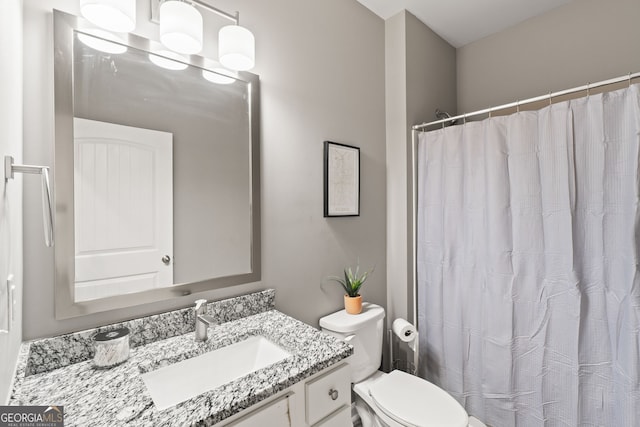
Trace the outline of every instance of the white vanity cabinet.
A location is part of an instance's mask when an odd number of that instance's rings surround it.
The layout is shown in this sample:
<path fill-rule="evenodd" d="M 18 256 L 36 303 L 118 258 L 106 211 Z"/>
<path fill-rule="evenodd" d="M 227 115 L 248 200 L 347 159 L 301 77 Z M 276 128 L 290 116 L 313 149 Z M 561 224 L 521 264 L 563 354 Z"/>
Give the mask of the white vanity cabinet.
<path fill-rule="evenodd" d="M 240 427 L 351 427 L 351 412 L 350 367 L 345 363 L 339 363 L 324 370 L 263 401 L 220 423 L 219 426 Z"/>

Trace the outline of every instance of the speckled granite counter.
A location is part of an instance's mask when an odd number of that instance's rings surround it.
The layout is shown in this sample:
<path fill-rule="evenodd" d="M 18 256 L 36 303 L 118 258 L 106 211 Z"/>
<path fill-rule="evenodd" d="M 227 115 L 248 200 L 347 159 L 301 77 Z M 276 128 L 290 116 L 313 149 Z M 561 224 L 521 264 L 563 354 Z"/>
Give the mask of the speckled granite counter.
<path fill-rule="evenodd" d="M 11 405 L 65 405 L 65 426 L 157 426 L 212 425 L 344 359 L 353 353 L 351 347 L 309 326 L 267 306 L 265 311 L 230 321 L 209 329 L 209 341 L 196 343 L 192 332 L 143 344 L 132 349 L 130 359 L 120 366 L 107 370 L 96 370 L 89 359 L 44 372 L 25 375 L 30 360 L 29 349 L 38 343 L 25 343 L 21 350 L 13 393 L 10 401 Z M 262 335 L 292 353 L 291 357 L 162 411 L 156 409 L 140 376 L 144 372 L 243 340 L 253 335 Z"/>

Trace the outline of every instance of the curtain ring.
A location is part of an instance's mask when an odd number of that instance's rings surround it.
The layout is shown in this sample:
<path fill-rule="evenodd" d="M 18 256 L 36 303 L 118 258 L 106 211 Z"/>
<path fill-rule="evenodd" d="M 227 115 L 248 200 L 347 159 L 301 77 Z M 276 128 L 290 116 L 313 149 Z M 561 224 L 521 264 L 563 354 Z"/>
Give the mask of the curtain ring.
<path fill-rule="evenodd" d="M 587 94 L 586 96 L 589 97 L 590 95 L 590 82 L 588 82 L 587 85 L 587 90 L 586 88 Z"/>
<path fill-rule="evenodd" d="M 632 73 L 630 72 L 629 71 L 628 78 L 628 87 L 630 87 L 632 78 L 631 77 Z"/>
<path fill-rule="evenodd" d="M 490 107 L 489 110 L 488 117 L 489 119 L 492 118 L 492 107 Z"/>
<path fill-rule="evenodd" d="M 463 115 L 463 125 L 466 124 L 466 119 L 467 115 L 465 112 Z"/>
<path fill-rule="evenodd" d="M 552 93 L 550 90 L 549 95 L 549 106 L 553 105 L 552 104 Z"/>
<path fill-rule="evenodd" d="M 516 113 L 519 113 L 520 111 L 520 107 L 519 102 L 521 101 L 517 100 L 516 103 Z"/>

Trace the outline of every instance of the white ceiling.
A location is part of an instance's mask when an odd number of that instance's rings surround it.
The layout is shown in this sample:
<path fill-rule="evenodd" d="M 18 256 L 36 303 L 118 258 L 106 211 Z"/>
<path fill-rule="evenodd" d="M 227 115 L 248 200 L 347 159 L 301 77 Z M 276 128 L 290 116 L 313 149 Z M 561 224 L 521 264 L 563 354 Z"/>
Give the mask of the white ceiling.
<path fill-rule="evenodd" d="M 414 15 L 453 46 L 457 48 L 507 28 L 528 19 L 570 2 L 572 0 L 357 0 L 385 20 L 405 9 Z"/>

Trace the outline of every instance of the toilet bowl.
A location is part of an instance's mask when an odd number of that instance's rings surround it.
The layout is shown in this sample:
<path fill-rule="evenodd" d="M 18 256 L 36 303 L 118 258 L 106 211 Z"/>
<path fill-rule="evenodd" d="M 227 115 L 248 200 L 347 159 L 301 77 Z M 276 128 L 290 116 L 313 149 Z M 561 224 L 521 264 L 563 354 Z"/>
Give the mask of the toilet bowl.
<path fill-rule="evenodd" d="M 372 426 L 377 427 L 437 427 L 487 427 L 474 417 L 468 416 L 463 407 L 452 397 L 442 389 L 427 381 L 401 371 L 393 371 L 387 374 L 377 370 L 373 375 L 352 386 L 356 396 L 355 406 L 364 427 Z"/>
<path fill-rule="evenodd" d="M 474 417 L 469 417 L 465 410 L 451 395 L 428 381 L 401 371 L 393 371 L 388 374 L 378 371 L 382 353 L 382 340 L 384 309 L 374 304 L 364 303 L 362 313 L 357 315 L 351 315 L 342 310 L 319 319 L 323 331 L 353 345 L 355 353 L 346 360 L 350 365 L 356 409 L 364 427 L 487 427 Z"/>

